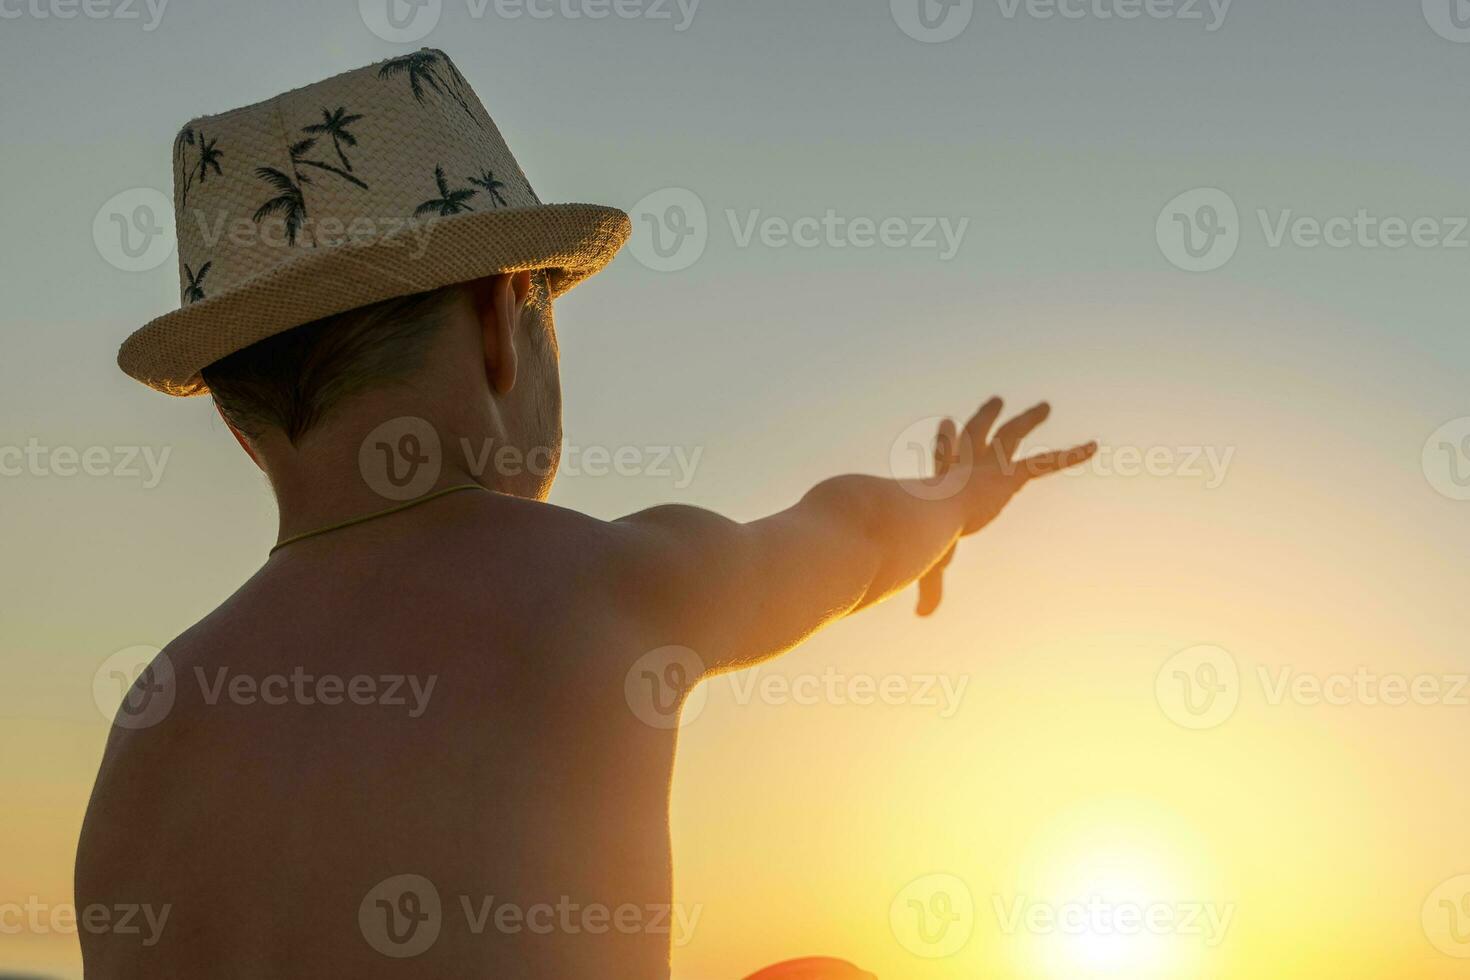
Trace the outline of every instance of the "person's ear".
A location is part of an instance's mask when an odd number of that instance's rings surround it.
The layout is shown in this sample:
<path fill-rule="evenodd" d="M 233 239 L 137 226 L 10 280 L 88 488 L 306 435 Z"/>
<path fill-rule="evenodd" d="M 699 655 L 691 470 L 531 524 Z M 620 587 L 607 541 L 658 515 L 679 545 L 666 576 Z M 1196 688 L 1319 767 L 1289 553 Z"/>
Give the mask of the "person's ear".
<path fill-rule="evenodd" d="M 531 275 L 529 270 L 498 275 L 479 280 L 473 286 L 475 311 L 481 327 L 487 380 L 496 394 L 505 395 L 512 390 L 516 381 L 518 360 L 515 344 L 515 328 L 521 320 L 531 287 Z"/>
<path fill-rule="evenodd" d="M 249 457 L 256 466 L 264 472 L 265 470 L 257 454 L 246 437 L 235 426 L 231 424 L 217 404 L 216 410 L 221 420 L 232 434 L 241 448 Z"/>

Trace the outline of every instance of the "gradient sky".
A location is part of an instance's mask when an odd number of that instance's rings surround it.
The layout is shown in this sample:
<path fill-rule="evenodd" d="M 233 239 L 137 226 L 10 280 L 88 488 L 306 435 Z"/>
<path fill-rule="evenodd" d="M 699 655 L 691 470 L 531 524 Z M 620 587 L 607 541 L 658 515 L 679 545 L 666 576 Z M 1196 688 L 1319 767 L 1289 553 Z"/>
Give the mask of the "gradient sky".
<path fill-rule="evenodd" d="M 559 304 L 568 441 L 575 446 L 675 446 L 700 455 L 692 483 L 667 475 L 564 477 L 552 501 L 608 518 L 666 500 L 699 504 L 744 520 L 786 505 L 824 475 L 887 471 L 909 427 L 1001 393 L 1016 407 L 1050 397 L 1049 445 L 1097 437 L 1107 452 L 1162 450 L 1163 470 L 1132 476 L 1106 465 L 1031 491 L 951 566 L 947 604 L 933 621 L 914 620 L 910 594 L 830 630 L 761 675 L 964 679 L 965 694 L 949 717 L 929 706 L 763 701 L 722 678 L 682 734 L 672 810 L 678 900 L 704 910 L 694 940 L 674 953 L 677 978 L 732 978 L 787 955 L 840 954 L 887 978 L 1463 975 L 1465 961 L 1437 950 L 1420 915 L 1441 883 L 1470 872 L 1470 785 L 1464 777 L 1470 706 L 1271 703 L 1279 672 L 1451 677 L 1468 671 L 1470 506 L 1421 454 L 1433 432 L 1470 415 L 1467 246 L 1315 247 L 1270 238 L 1281 217 L 1432 219 L 1449 236 L 1468 214 L 1470 50 L 1427 3 L 1235 0 L 1225 16 L 1105 18 L 1121 0 L 1088 0 L 1082 18 L 1038 17 L 1006 0 L 978 0 L 962 34 L 927 44 L 901 30 L 905 0 L 709 0 L 671 19 L 472 16 L 465 0 L 444 0 L 436 27 L 410 44 L 381 40 L 352 1 L 169 2 L 158 20 L 49 16 L 49 0 L 3 0 L 0 446 L 166 448 L 163 478 L 23 472 L 0 477 L 0 783 L 0 905 L 68 903 L 73 846 L 107 727 L 93 700 L 93 672 L 114 650 L 167 643 L 257 568 L 276 533 L 269 490 L 202 400 L 173 402 L 124 378 L 112 358 L 128 331 L 177 304 L 176 265 L 122 272 L 93 240 L 98 211 L 119 192 L 169 188 L 169 143 L 181 123 L 427 44 L 449 51 L 495 118 L 544 201 L 592 201 L 630 209 L 664 188 L 688 189 L 706 209 L 708 248 L 689 268 L 654 272 L 631 250 Z M 1082 901 L 1232 909 L 1224 939 L 1049 935 L 1003 928 L 996 905 Z M 743 245 L 731 222 L 825 216 L 970 221 L 954 257 L 925 248 Z M 1227 650 L 1241 672 L 1234 715 L 1205 731 L 1176 725 L 1154 681 L 1176 654 L 1205 643 Z M 1196 188 L 1219 188 L 1238 209 L 1238 251 L 1215 271 L 1181 271 L 1155 231 L 1166 203 Z M 908 883 L 933 874 L 962 880 L 977 907 L 963 947 L 945 957 L 919 957 L 889 920 Z M 76 974 L 75 937 L 23 930 L 0 941 L 0 967 Z M 1188 465 L 1193 446 L 1230 460 L 1217 480 Z"/>

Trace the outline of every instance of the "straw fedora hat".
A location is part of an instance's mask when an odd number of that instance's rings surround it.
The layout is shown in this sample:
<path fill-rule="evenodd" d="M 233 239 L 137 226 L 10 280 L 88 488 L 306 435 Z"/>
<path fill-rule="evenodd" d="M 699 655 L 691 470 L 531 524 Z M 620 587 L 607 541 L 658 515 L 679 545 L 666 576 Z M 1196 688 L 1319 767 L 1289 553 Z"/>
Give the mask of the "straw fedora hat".
<path fill-rule="evenodd" d="M 630 234 L 630 218 L 620 209 L 587 204 L 542 204 L 469 84 L 441 50 L 424 49 L 285 93 L 262 103 L 193 120 L 174 139 L 174 192 L 182 307 L 139 328 L 121 346 L 117 363 L 128 375 L 168 395 L 203 394 L 202 367 L 286 329 L 366 305 L 503 272 L 545 268 L 553 295 L 559 295 L 608 263 Z"/>

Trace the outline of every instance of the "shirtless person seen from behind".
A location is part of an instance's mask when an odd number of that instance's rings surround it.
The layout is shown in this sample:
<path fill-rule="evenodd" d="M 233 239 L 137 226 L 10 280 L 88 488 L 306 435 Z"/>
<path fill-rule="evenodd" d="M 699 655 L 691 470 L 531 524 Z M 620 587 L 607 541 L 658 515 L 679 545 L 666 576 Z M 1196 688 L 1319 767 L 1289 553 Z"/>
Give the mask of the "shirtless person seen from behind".
<path fill-rule="evenodd" d="M 174 701 L 165 719 L 146 726 L 113 728 L 78 852 L 77 905 L 132 903 L 171 910 L 156 944 L 145 948 L 136 936 L 82 933 L 88 975 L 101 978 L 324 977 L 664 978 L 683 909 L 673 908 L 667 808 L 678 728 L 652 726 L 629 707 L 627 677 L 641 657 L 672 644 L 693 651 L 710 674 L 774 658 L 822 626 L 893 594 L 933 570 L 959 537 L 981 530 L 1030 479 L 1086 458 L 1091 448 L 1012 461 L 1018 442 L 1047 416 L 1042 405 L 997 426 L 1002 404 L 991 399 L 964 428 L 946 488 L 854 475 L 823 481 L 789 510 L 743 525 L 692 507 L 669 505 L 607 523 L 545 503 L 551 476 L 478 474 L 447 449 L 436 489 L 479 481 L 495 493 L 463 492 L 282 547 L 223 605 L 167 647 Z M 363 442 L 388 419 L 424 419 L 445 447 L 495 445 L 554 456 L 561 441 L 556 343 L 549 305 L 525 272 L 472 283 L 425 302 L 409 335 L 383 342 L 424 344 L 421 367 L 330 405 L 294 445 L 282 431 L 228 401 L 229 381 L 210 379 L 245 448 L 268 475 L 279 501 L 281 540 L 385 508 L 359 467 Z M 411 958 L 386 955 L 365 935 L 358 912 L 375 885 L 408 873 L 431 882 L 442 908 L 434 944 Z M 236 704 L 219 679 L 288 677 L 303 669 L 313 677 L 406 676 L 395 704 L 313 703 L 291 696 Z M 477 935 L 460 899 L 478 916 L 490 895 L 497 905 L 635 906 L 669 925 L 595 934 L 584 928 L 498 929 L 493 917 Z M 428 897 L 392 894 L 377 914 L 402 937 Z"/>
<path fill-rule="evenodd" d="M 256 575 L 133 676 L 109 737 L 78 847 L 75 906 L 142 909 L 131 931 L 78 924 L 87 977 L 99 980 L 374 977 L 534 980 L 666 980 L 671 938 L 688 938 L 699 910 L 673 904 L 668 812 L 680 700 L 700 678 L 772 659 L 822 627 L 920 581 L 920 613 L 933 612 L 953 545 L 987 525 L 1026 483 L 1088 459 L 1095 446 L 1017 460 L 1017 445 L 1047 417 L 1045 404 L 1001 422 L 1001 401 L 990 399 L 963 428 L 941 427 L 936 479 L 907 481 L 845 475 L 822 482 L 786 511 L 744 525 L 689 506 L 660 507 L 608 523 L 546 503 L 563 437 L 553 298 L 607 263 L 628 235 L 628 217 L 614 208 L 540 203 L 468 84 L 444 53 L 426 49 L 186 126 L 175 141 L 175 196 L 183 307 L 132 334 L 119 357 L 128 374 L 170 395 L 208 391 L 242 447 L 268 477 L 280 511 L 277 545 Z M 395 230 L 352 246 L 329 241 L 328 217 L 341 227 Z M 841 964 L 811 964 L 782 977 L 847 979 Z M 261 236 L 199 237 L 210 225 L 260 227 Z M 352 126 L 351 142 L 299 136 Z M 673 683 L 671 701 L 643 700 L 652 684 Z M 427 232 L 405 251 L 401 228 Z M 207 542 L 180 563 L 209 559 Z"/>

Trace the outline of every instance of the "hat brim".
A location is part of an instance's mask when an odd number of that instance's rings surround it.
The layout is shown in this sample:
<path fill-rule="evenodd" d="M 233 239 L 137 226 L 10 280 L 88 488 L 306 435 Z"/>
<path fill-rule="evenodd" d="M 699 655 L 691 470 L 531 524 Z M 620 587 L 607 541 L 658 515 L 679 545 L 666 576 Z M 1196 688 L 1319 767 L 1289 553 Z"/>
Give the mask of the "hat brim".
<path fill-rule="evenodd" d="M 347 243 L 299 249 L 304 253 L 241 285 L 156 318 L 129 336 L 118 351 L 118 364 L 126 374 L 157 390 L 173 396 L 200 395 L 208 390 L 199 372 L 214 361 L 295 326 L 378 302 L 506 272 L 548 269 L 552 294 L 558 296 L 607 265 L 631 234 L 631 219 L 620 209 L 588 204 L 558 204 L 465 213 L 409 225 L 365 243 Z"/>

